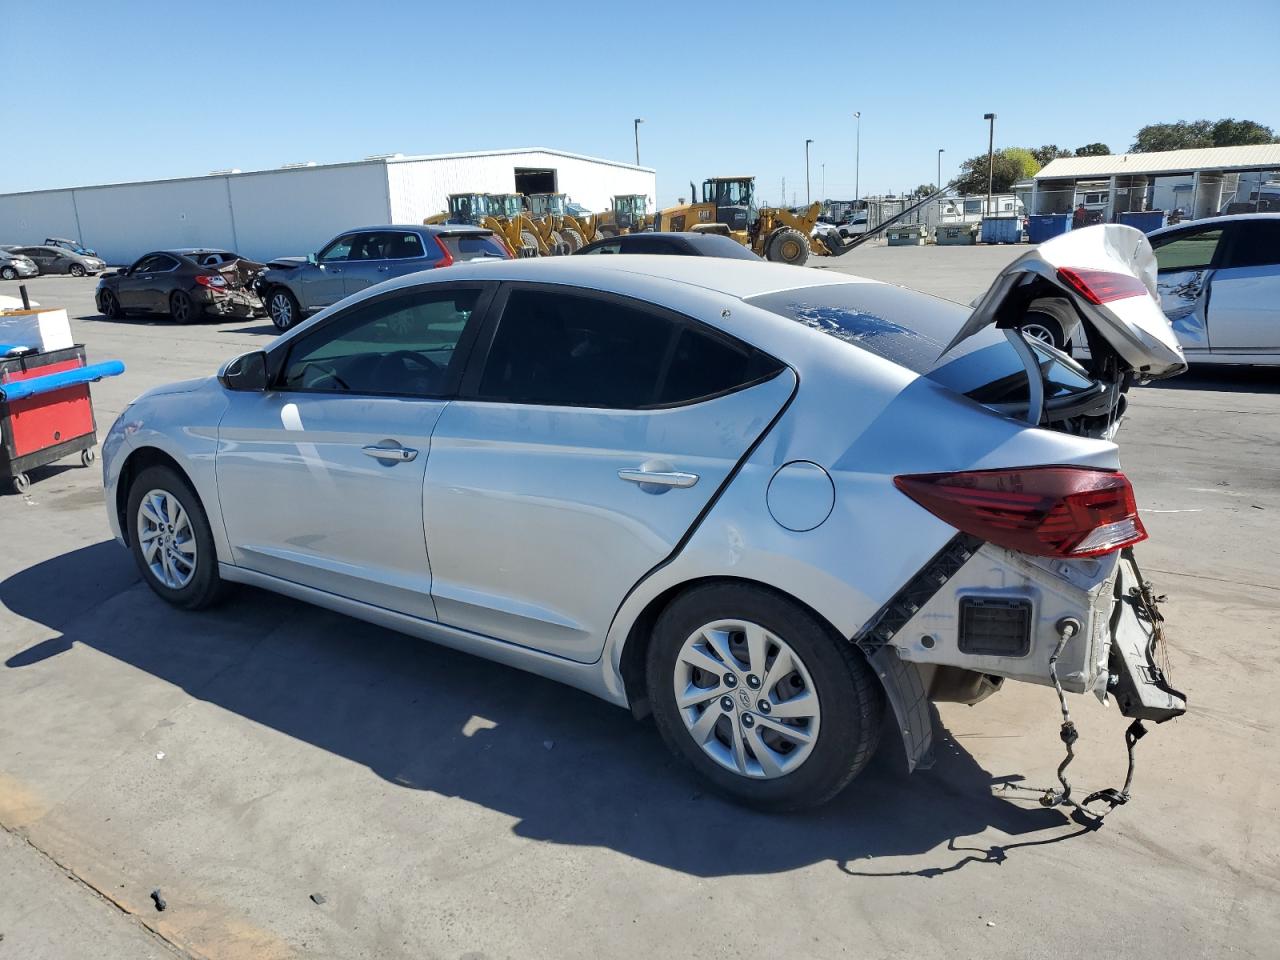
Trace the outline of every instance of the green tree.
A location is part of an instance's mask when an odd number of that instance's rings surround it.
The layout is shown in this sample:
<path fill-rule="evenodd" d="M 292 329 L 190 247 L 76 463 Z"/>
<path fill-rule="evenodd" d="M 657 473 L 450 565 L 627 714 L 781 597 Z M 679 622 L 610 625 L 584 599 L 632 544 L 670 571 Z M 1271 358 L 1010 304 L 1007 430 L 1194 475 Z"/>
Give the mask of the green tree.
<path fill-rule="evenodd" d="M 1213 145 L 1218 147 L 1240 145 L 1264 144 L 1277 142 L 1274 129 L 1250 120 L 1237 120 L 1233 118 L 1224 118 L 1213 124 L 1211 131 Z"/>
<path fill-rule="evenodd" d="M 910 196 L 919 197 L 926 197 L 937 191 L 937 187 L 931 183 L 926 183 L 918 186 L 911 192 Z"/>
<path fill-rule="evenodd" d="M 1014 183 L 1032 176 L 1039 170 L 1040 165 L 1032 151 L 1025 148 L 1008 148 L 995 152 L 993 161 L 992 190 L 996 193 L 1008 193 Z M 987 190 L 988 176 L 987 155 L 983 154 L 961 163 L 957 185 L 961 192 L 967 194 L 985 194 Z"/>
<path fill-rule="evenodd" d="M 1072 151 L 1060 148 L 1055 144 L 1049 144 L 1030 151 L 1040 165 L 1044 166 L 1056 158 L 1072 156 Z"/>
<path fill-rule="evenodd" d="M 1214 146 L 1212 135 L 1212 124 L 1205 120 L 1150 124 L 1139 130 L 1131 147 L 1131 152 L 1153 152 L 1210 147 Z"/>
<path fill-rule="evenodd" d="M 1074 156 L 1078 157 L 1089 156 L 1104 156 L 1111 155 L 1111 150 L 1106 144 L 1099 142 L 1093 142 L 1077 148 L 1074 152 Z"/>

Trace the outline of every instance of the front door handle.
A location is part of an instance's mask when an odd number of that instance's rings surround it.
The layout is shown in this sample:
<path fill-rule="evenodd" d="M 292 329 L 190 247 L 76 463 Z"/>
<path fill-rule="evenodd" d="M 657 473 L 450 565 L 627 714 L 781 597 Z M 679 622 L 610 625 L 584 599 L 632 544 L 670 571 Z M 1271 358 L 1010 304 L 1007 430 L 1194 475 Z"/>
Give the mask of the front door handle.
<path fill-rule="evenodd" d="M 418 455 L 418 450 L 397 445 L 393 446 L 368 445 L 362 448 L 362 452 L 366 455 L 385 462 L 397 463 L 413 461 Z"/>
<path fill-rule="evenodd" d="M 649 484 L 666 487 L 687 488 L 694 486 L 699 481 L 699 475 L 685 472 L 671 471 L 648 471 L 641 469 L 623 469 L 618 471 L 619 478 L 626 481 L 642 484 Z"/>
<path fill-rule="evenodd" d="M 377 268 L 379 272 L 389 272 L 390 268 L 388 265 L 382 265 Z"/>

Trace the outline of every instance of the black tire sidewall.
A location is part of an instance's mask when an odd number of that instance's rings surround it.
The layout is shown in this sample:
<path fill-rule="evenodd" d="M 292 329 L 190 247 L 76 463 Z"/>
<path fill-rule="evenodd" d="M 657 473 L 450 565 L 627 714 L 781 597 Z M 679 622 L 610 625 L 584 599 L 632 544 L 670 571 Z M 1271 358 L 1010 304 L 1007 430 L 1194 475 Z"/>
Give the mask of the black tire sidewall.
<path fill-rule="evenodd" d="M 1074 318 L 1072 309 L 1067 302 L 1054 299 L 1042 298 L 1031 303 L 1024 316 L 1024 322 L 1028 320 L 1054 333 L 1054 346 L 1061 350 L 1069 350 L 1071 345 L 1066 336 L 1067 327 Z"/>
<path fill-rule="evenodd" d="M 838 794 L 868 762 L 877 744 L 884 704 L 882 691 L 861 653 L 809 610 L 783 596 L 763 588 L 736 584 L 719 584 L 695 588 L 675 600 L 657 620 L 647 657 L 648 694 L 656 725 L 668 746 L 720 793 L 736 801 L 767 810 L 784 811 L 820 805 Z M 677 656 L 686 639 L 699 627 L 719 619 L 740 619 L 759 624 L 788 643 L 808 668 L 821 705 L 821 723 L 815 749 L 796 771 L 772 780 L 744 778 L 715 763 L 690 738 L 675 702 L 672 680 Z"/>
<path fill-rule="evenodd" d="M 156 594 L 173 605 L 188 609 L 196 609 L 210 604 L 219 596 L 222 583 L 218 574 L 216 550 L 209 522 L 200 500 L 185 479 L 170 467 L 158 465 L 143 469 L 132 481 L 128 496 L 125 521 L 130 550 L 142 577 Z M 152 573 L 143 556 L 138 534 L 137 514 L 142 498 L 149 491 L 159 489 L 175 496 L 186 512 L 195 535 L 197 550 L 196 573 L 185 587 L 175 590 L 159 582 Z"/>
<path fill-rule="evenodd" d="M 81 266 L 77 264 L 72 264 L 68 269 L 69 274 L 76 277 L 82 277 L 86 275 L 85 269 Z"/>
<path fill-rule="evenodd" d="M 267 314 L 273 325 L 282 332 L 289 330 L 298 323 L 300 307 L 296 298 L 287 290 L 277 287 L 269 292 L 267 303 Z M 271 304 L 277 296 L 283 296 L 288 299 L 290 306 L 290 319 L 288 323 L 282 325 L 271 310 Z"/>
<path fill-rule="evenodd" d="M 170 310 L 170 316 L 179 323 L 184 324 L 192 323 L 196 317 L 196 307 L 195 303 L 190 296 L 183 291 L 179 290 L 171 294 L 169 302 Z M 183 300 L 186 301 L 188 309 L 187 316 L 182 319 L 178 317 L 174 308 L 175 304 Z"/>
<path fill-rule="evenodd" d="M 17 279 L 17 272 L 11 267 L 5 267 L 0 270 L 0 278 L 1 278 L 7 281 L 11 281 Z"/>

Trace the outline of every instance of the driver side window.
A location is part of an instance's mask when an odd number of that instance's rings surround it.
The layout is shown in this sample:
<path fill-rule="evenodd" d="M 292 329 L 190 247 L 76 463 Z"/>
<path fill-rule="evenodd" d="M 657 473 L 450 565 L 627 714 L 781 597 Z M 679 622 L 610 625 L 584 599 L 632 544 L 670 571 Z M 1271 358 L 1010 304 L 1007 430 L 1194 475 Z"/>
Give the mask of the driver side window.
<path fill-rule="evenodd" d="M 279 390 L 425 398 L 443 397 L 463 358 L 454 355 L 480 295 L 479 289 L 448 290 L 426 287 L 411 293 L 357 305 L 335 317 L 333 321 L 293 342 L 278 382 Z"/>
<path fill-rule="evenodd" d="M 332 262 L 347 261 L 352 245 L 356 235 L 348 235 L 336 239 L 317 256 L 318 262 Z"/>

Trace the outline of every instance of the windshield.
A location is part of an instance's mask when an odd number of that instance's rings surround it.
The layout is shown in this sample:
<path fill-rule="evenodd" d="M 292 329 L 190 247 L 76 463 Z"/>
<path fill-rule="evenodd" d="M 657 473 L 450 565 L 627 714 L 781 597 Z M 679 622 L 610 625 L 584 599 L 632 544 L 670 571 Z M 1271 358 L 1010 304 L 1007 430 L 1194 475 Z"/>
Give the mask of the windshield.
<path fill-rule="evenodd" d="M 737 179 L 733 180 L 708 180 L 703 183 L 703 202 L 714 202 L 718 207 L 733 206 L 752 206 L 754 202 L 753 180 L 747 179 Z"/>
<path fill-rule="evenodd" d="M 555 216 L 562 216 L 565 211 L 565 195 L 529 195 L 530 211 L 536 216 L 550 215 Z"/>
<path fill-rule="evenodd" d="M 973 312 L 969 307 L 886 283 L 841 283 L 773 293 L 751 298 L 747 302 L 788 318 L 845 343 L 870 352 L 983 403 L 1014 403 L 1028 399 L 1025 369 L 1016 351 L 999 329 L 987 328 L 966 340 L 944 358 L 940 354 Z M 1045 399 L 1071 395 L 1092 386 L 1092 382 L 1069 359 L 1032 341 L 1045 376 Z"/>
<path fill-rule="evenodd" d="M 487 199 L 482 195 L 454 195 L 449 198 L 449 209 L 453 218 L 468 221 L 479 218 L 488 213 Z"/>
<path fill-rule="evenodd" d="M 519 216 L 524 211 L 520 195 L 510 194 L 508 195 L 491 195 L 490 199 L 492 211 L 498 216 L 512 218 Z"/>

